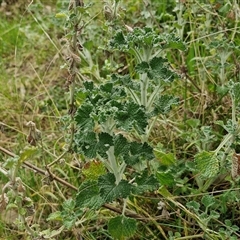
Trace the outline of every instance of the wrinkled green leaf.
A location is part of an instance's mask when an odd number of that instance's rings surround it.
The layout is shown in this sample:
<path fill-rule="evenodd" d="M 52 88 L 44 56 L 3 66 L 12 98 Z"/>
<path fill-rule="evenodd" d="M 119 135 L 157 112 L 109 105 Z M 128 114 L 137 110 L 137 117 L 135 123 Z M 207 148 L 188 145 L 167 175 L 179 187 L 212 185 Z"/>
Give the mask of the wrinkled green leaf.
<path fill-rule="evenodd" d="M 211 152 L 203 151 L 195 155 L 195 161 L 197 165 L 197 169 L 198 169 L 202 176 L 208 178 L 213 177 L 218 173 L 219 169 L 219 161 L 217 157 L 214 152 Z"/>
<path fill-rule="evenodd" d="M 142 62 L 138 64 L 137 65 L 135 68 L 136 72 L 140 74 L 147 73 L 149 72 L 150 68 L 149 64 L 148 63 L 144 61 L 145 62 Z"/>
<path fill-rule="evenodd" d="M 117 186 L 115 177 L 112 173 L 108 173 L 104 175 L 99 177 L 98 182 L 101 197 L 107 202 L 110 202 L 116 199 L 117 198 L 124 198 L 128 197 L 131 193 L 132 189 L 132 185 L 130 184 L 125 180 L 121 180 L 119 184 Z"/>
<path fill-rule="evenodd" d="M 61 215 L 63 220 L 63 224 L 67 229 L 71 229 L 80 215 L 82 215 L 82 211 L 78 209 L 75 208 L 75 200 L 71 199 L 67 199 L 62 205 L 63 210 L 61 211 Z"/>
<path fill-rule="evenodd" d="M 160 57 L 153 57 L 155 58 L 151 59 L 149 63 L 145 62 L 142 62 L 137 65 L 135 69 L 137 73 L 144 74 L 142 73 L 147 73 L 148 77 L 151 79 L 157 79 L 169 82 L 174 80 L 175 76 L 175 75 L 171 70 L 170 72 L 169 68 L 167 64 L 167 60 Z"/>
<path fill-rule="evenodd" d="M 113 39 L 109 42 L 110 47 L 113 48 L 121 50 L 124 50 L 128 48 L 128 45 L 126 40 L 122 32 L 123 31 L 119 31 L 114 35 Z"/>
<path fill-rule="evenodd" d="M 183 51 L 187 50 L 186 49 L 186 45 L 180 40 L 180 38 L 173 35 L 169 35 L 168 41 L 167 42 L 163 47 L 163 49 L 168 49 L 166 48 L 173 49 L 177 49 Z"/>
<path fill-rule="evenodd" d="M 101 156 L 103 153 L 103 157 L 104 156 L 106 152 L 110 147 L 111 146 L 113 145 L 113 139 L 111 135 L 107 133 L 106 133 L 102 132 L 104 133 L 99 133 L 98 136 L 97 151 Z"/>
<path fill-rule="evenodd" d="M 118 111 L 116 114 L 117 127 L 122 129 L 126 131 L 132 130 L 134 128 L 141 134 L 143 134 L 148 123 L 147 120 L 146 112 L 144 108 L 145 107 L 140 106 L 137 104 L 133 102 L 127 102 L 124 106 L 122 110 Z"/>
<path fill-rule="evenodd" d="M 137 142 L 131 142 L 130 145 L 130 151 L 129 156 L 125 157 L 125 161 L 128 165 L 132 166 L 137 163 L 145 160 L 149 161 L 153 159 L 154 158 L 153 151 L 152 147 L 146 143 L 142 144 Z"/>
<path fill-rule="evenodd" d="M 86 132 L 82 132 L 80 129 L 75 135 L 75 150 L 80 153 L 83 153 L 86 157 L 91 158 L 92 158 L 96 157 L 97 153 L 101 155 L 102 157 L 106 157 L 106 152 L 113 143 L 112 136 L 107 133 L 100 133 L 99 132 L 98 137 L 95 132 L 90 132 L 92 131 Z"/>
<path fill-rule="evenodd" d="M 154 148 L 154 151 L 153 151 L 156 158 L 157 159 L 161 162 L 161 164 L 169 166 L 170 165 L 171 165 L 175 164 L 176 160 L 174 154 L 172 153 L 166 153 L 162 150 L 157 148 Z"/>
<path fill-rule="evenodd" d="M 94 87 L 93 81 L 84 81 L 83 84 L 86 90 L 88 90 L 92 91 Z"/>
<path fill-rule="evenodd" d="M 61 211 L 57 211 L 52 213 L 48 216 L 47 221 L 52 221 L 50 220 L 57 221 L 62 221 L 63 220 L 62 217 Z"/>
<path fill-rule="evenodd" d="M 120 155 L 123 156 L 128 155 L 129 153 L 130 144 L 128 143 L 127 139 L 120 134 L 119 134 L 115 137 L 114 142 L 114 153 L 116 157 Z"/>
<path fill-rule="evenodd" d="M 153 115 L 163 114 L 167 114 L 171 109 L 172 106 L 180 104 L 179 103 L 179 98 L 173 97 L 175 96 L 167 95 L 161 95 L 159 99 L 154 104 L 154 108 Z"/>
<path fill-rule="evenodd" d="M 160 57 L 155 57 L 150 61 L 149 66 L 150 64 L 150 69 L 148 72 L 148 77 L 151 79 L 162 79 L 167 82 L 170 82 L 174 80 L 175 76 L 175 75 L 169 68 L 166 64 L 167 60 Z"/>
<path fill-rule="evenodd" d="M 90 116 L 93 111 L 93 105 L 89 104 L 85 104 L 78 108 L 78 109 L 76 113 L 75 120 L 76 121 L 78 126 L 81 128 L 89 129 L 93 128 L 94 124 L 94 123 L 91 117 Z"/>
<path fill-rule="evenodd" d="M 163 185 L 171 187 L 175 184 L 174 177 L 171 173 L 167 172 L 162 172 L 158 171 L 156 174 L 156 176 L 161 185 Z"/>
<path fill-rule="evenodd" d="M 135 232 L 137 227 L 135 219 L 128 218 L 124 216 L 117 216 L 117 217 L 110 219 L 109 223 L 108 224 L 108 230 L 112 237 L 116 238 L 117 239 L 124 239 L 124 238 L 133 236 Z"/>
<path fill-rule="evenodd" d="M 204 206 L 208 208 L 209 207 L 215 203 L 215 198 L 213 196 L 209 195 L 206 195 L 202 197 L 201 201 L 204 205 Z"/>
<path fill-rule="evenodd" d="M 191 209 L 195 209 L 194 210 L 196 213 L 199 209 L 200 208 L 200 204 L 198 202 L 194 201 L 189 201 L 191 202 L 187 202 L 186 206 Z"/>
<path fill-rule="evenodd" d="M 75 135 L 74 138 L 75 144 L 74 148 L 76 152 L 84 154 L 86 157 L 91 158 L 97 157 L 96 156 L 98 148 L 97 142 L 96 133 L 92 132 L 84 131 L 79 130 Z"/>
<path fill-rule="evenodd" d="M 134 189 L 134 193 L 136 194 L 140 194 L 148 191 L 152 191 L 156 190 L 159 186 L 159 183 L 157 179 L 152 175 L 148 176 L 148 174 L 147 170 L 145 170 L 142 175 L 137 176 L 135 180 L 135 181 L 137 184 L 136 188 Z"/>
<path fill-rule="evenodd" d="M 97 181 L 89 180 L 90 181 L 85 181 L 80 185 L 76 198 L 76 207 L 84 208 L 86 207 L 92 209 L 98 209 L 104 204 L 104 200 L 100 195 L 99 191 L 98 182 Z"/>

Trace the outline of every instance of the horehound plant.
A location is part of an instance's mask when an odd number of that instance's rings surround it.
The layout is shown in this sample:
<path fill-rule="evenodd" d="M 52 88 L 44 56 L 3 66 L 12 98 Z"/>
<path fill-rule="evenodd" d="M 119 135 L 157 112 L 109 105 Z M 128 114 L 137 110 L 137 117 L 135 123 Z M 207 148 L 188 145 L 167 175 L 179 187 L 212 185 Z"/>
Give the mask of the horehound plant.
<path fill-rule="evenodd" d="M 128 206 L 128 199 L 133 195 L 140 195 L 148 191 L 153 191 L 157 189 L 159 184 L 152 171 L 150 161 L 155 158 L 153 148 L 148 140 L 151 130 L 158 115 L 168 113 L 173 105 L 178 104 L 178 98 L 161 93 L 174 80 L 175 74 L 171 71 L 167 60 L 164 56 L 164 50 L 169 48 L 184 50 L 184 46 L 182 42 L 172 35 L 160 35 L 150 28 L 135 28 L 126 33 L 118 30 L 109 44 L 111 49 L 125 52 L 135 60 L 135 65 L 131 74 L 123 75 L 113 74 L 110 79 L 106 80 L 99 86 L 90 81 L 83 82 L 84 87 L 80 89 L 76 95 L 76 99 L 79 104 L 75 117 L 77 131 L 74 138 L 74 150 L 82 155 L 88 163 L 87 167 L 91 173 L 80 186 L 76 199 L 75 206 L 78 210 L 79 216 L 84 215 L 87 208 L 94 212 L 104 204 L 109 203 L 122 199 L 122 214 L 109 220 L 108 231 L 114 237 L 120 239 L 133 235 L 136 230 L 136 219 L 124 216 Z M 103 167 L 107 168 L 107 173 L 103 172 Z"/>

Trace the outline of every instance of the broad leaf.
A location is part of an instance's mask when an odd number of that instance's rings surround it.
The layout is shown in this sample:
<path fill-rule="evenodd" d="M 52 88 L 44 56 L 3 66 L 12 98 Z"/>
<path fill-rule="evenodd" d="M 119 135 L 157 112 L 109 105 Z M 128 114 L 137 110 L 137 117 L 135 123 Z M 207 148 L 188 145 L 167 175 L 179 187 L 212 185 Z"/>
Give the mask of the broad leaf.
<path fill-rule="evenodd" d="M 128 102 L 124 105 L 123 109 L 116 113 L 116 115 L 117 127 L 122 129 L 126 131 L 129 131 L 133 129 L 134 128 L 141 134 L 143 134 L 148 123 L 147 124 L 147 119 L 146 112 L 144 108 L 145 107 L 140 106 L 137 104 L 133 102 Z"/>
<path fill-rule="evenodd" d="M 47 221 L 62 221 L 63 220 L 62 217 L 61 211 L 58 211 L 54 212 L 50 214 L 49 215 L 47 219 Z"/>
<path fill-rule="evenodd" d="M 99 133 L 98 136 L 97 151 L 101 156 L 105 156 L 106 151 L 113 145 L 113 141 L 112 136 L 107 133 Z"/>
<path fill-rule="evenodd" d="M 128 197 L 131 193 L 132 189 L 132 185 L 130 184 L 125 180 L 121 180 L 119 184 L 117 186 L 115 176 L 111 173 L 107 173 L 106 175 L 100 176 L 98 180 L 98 184 L 100 189 L 100 194 L 103 199 L 107 202 L 110 202 L 116 199 L 117 198 L 124 198 Z"/>
<path fill-rule="evenodd" d="M 139 162 L 146 160 L 150 161 L 151 160 L 154 158 L 153 151 L 152 147 L 146 143 L 142 144 L 137 142 L 131 142 L 130 145 L 130 152 L 129 156 L 125 158 L 125 162 L 129 165 L 131 166 L 138 163 Z"/>
<path fill-rule="evenodd" d="M 84 131 L 79 130 L 75 135 L 74 138 L 75 144 L 74 148 L 76 152 L 84 154 L 85 156 L 89 158 L 93 158 L 96 157 L 97 152 L 98 148 L 97 142 L 96 133 L 92 132 Z"/>
<path fill-rule="evenodd" d="M 124 216 L 118 216 L 116 217 L 111 219 L 108 224 L 108 230 L 112 237 L 116 238 L 117 239 L 124 239 L 133 236 L 136 231 L 137 226 L 136 225 L 136 220 L 134 219 L 128 218 Z"/>
<path fill-rule="evenodd" d="M 161 79 L 167 82 L 170 82 L 174 80 L 175 76 L 175 74 L 171 71 L 170 70 L 166 63 L 167 61 L 167 60 L 160 57 L 153 57 L 155 58 L 151 59 L 150 64 L 149 62 L 150 68 L 148 72 L 148 77 L 151 79 Z"/>
<path fill-rule="evenodd" d="M 128 49 L 128 45 L 124 35 L 123 35 L 122 31 L 118 31 L 113 38 L 109 43 L 110 47 L 114 49 L 118 49 L 123 51 L 127 49 Z"/>
<path fill-rule="evenodd" d="M 128 153 L 129 155 L 129 151 L 130 145 L 125 137 L 124 137 L 120 134 L 119 134 L 115 137 L 114 142 L 114 153 L 116 157 L 120 155 L 123 156 L 127 155 Z"/>
<path fill-rule="evenodd" d="M 94 124 L 94 123 L 90 115 L 93 111 L 93 105 L 89 104 L 84 104 L 78 109 L 76 113 L 75 120 L 80 128 L 91 129 L 93 128 Z"/>
<path fill-rule="evenodd" d="M 134 193 L 136 194 L 140 194 L 148 191 L 152 191 L 156 190 L 159 186 L 159 181 L 152 175 L 148 176 L 148 173 L 146 169 L 141 176 L 137 176 L 135 181 L 137 184 L 136 188 L 134 189 Z"/>
<path fill-rule="evenodd" d="M 71 199 L 67 199 L 62 205 L 63 210 L 61 211 L 62 221 L 63 219 L 63 224 L 66 228 L 70 229 L 75 223 L 79 216 L 81 216 L 83 212 L 81 209 L 77 209 L 75 206 L 75 200 Z"/>
<path fill-rule="evenodd" d="M 132 89 L 140 91 L 140 87 L 139 83 L 138 83 L 132 79 L 130 75 L 128 74 L 121 76 L 123 75 L 119 75 L 113 74 L 112 76 L 111 74 L 111 79 L 114 83 L 116 85 L 119 87 L 119 86 L 123 86 L 129 89 Z"/>
<path fill-rule="evenodd" d="M 89 180 L 91 181 L 86 181 L 82 183 L 78 191 L 76 198 L 76 206 L 82 208 L 86 207 L 89 208 L 94 209 L 98 209 L 104 204 L 104 200 L 103 199 L 100 195 L 99 190 L 98 183 L 97 181 L 93 181 Z"/>
<path fill-rule="evenodd" d="M 154 116 L 160 114 L 166 114 L 170 111 L 172 106 L 175 105 L 179 104 L 179 98 L 173 97 L 175 96 L 167 95 L 161 95 L 159 99 L 154 104 L 154 109 L 153 114 Z"/>
<path fill-rule="evenodd" d="M 138 64 L 137 65 L 135 68 L 136 72 L 140 74 L 147 73 L 149 72 L 150 68 L 149 64 L 148 63 L 144 61 L 145 62 L 142 62 Z"/>
<path fill-rule="evenodd" d="M 169 81 L 173 81 L 175 77 L 175 73 L 169 70 L 169 68 L 167 64 L 167 60 L 163 58 L 159 57 L 153 57 L 155 58 L 151 59 L 149 63 L 145 62 L 142 62 L 137 65 L 135 69 L 137 73 L 141 74 L 146 73 L 147 73 L 148 77 L 151 79 L 161 80 L 169 82 Z"/>

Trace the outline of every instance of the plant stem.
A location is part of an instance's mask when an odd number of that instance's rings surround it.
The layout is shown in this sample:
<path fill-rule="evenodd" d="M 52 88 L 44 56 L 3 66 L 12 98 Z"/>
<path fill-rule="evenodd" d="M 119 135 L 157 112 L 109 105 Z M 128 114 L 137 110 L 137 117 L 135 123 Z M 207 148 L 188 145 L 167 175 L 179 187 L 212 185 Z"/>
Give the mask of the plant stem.
<path fill-rule="evenodd" d="M 120 173 L 118 164 L 114 154 L 114 146 L 111 146 L 107 152 L 109 164 L 114 175 L 116 179 L 116 184 L 118 185 L 121 180 L 122 176 L 121 176 L 122 174 Z"/>
<path fill-rule="evenodd" d="M 143 74 L 142 73 L 140 78 L 141 84 L 141 105 L 144 105 L 142 106 L 147 107 L 147 101 L 148 103 L 147 98 L 148 82 L 148 78 L 146 73 Z"/>
<path fill-rule="evenodd" d="M 125 213 L 127 205 L 127 199 L 123 199 L 123 206 L 122 215 L 125 215 Z"/>

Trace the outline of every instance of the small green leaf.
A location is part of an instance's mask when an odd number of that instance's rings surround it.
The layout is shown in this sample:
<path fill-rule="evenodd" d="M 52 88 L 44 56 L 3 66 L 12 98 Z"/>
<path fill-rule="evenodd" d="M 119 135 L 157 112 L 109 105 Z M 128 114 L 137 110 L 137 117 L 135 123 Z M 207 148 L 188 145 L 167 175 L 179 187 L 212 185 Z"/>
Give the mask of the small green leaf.
<path fill-rule="evenodd" d="M 84 81 L 83 84 L 86 90 L 92 91 L 94 87 L 93 81 Z"/>
<path fill-rule="evenodd" d="M 137 226 L 136 224 L 136 220 L 134 219 L 128 218 L 124 216 L 118 216 L 116 217 L 111 219 L 108 224 L 108 230 L 112 237 L 116 238 L 117 239 L 122 239 L 133 236 L 136 231 Z"/>
<path fill-rule="evenodd" d="M 215 220 L 219 218 L 220 216 L 220 215 L 217 211 L 211 210 L 210 213 L 210 217 Z"/>
<path fill-rule="evenodd" d="M 217 157 L 214 152 L 211 152 L 203 151 L 195 155 L 195 161 L 197 165 L 197 168 L 200 172 L 202 176 L 208 178 L 216 176 L 219 170 L 219 161 L 217 158 Z"/>
<path fill-rule="evenodd" d="M 87 96 L 87 93 L 82 91 L 78 91 L 76 94 L 76 101 L 78 105 L 82 105 L 85 101 Z"/>
<path fill-rule="evenodd" d="M 146 62 L 142 62 L 138 64 L 135 68 L 136 72 L 141 74 L 145 73 L 148 73 L 150 68 L 149 64 Z"/>
<path fill-rule="evenodd" d="M 177 49 L 183 51 L 187 50 L 186 49 L 186 45 L 179 39 L 181 38 L 173 37 L 175 38 L 171 37 L 173 38 L 169 39 L 168 43 L 163 46 L 163 49 L 169 48 L 172 49 Z"/>
<path fill-rule="evenodd" d="M 65 211 L 69 211 L 69 212 L 73 210 L 75 207 L 75 201 L 73 199 L 69 199 L 65 201 L 62 206 Z"/>
<path fill-rule="evenodd" d="M 187 125 L 193 128 L 197 128 L 200 124 L 200 120 L 199 119 L 195 119 L 192 118 L 188 119 L 187 118 L 186 123 Z"/>
<path fill-rule="evenodd" d="M 124 86 L 128 88 L 134 88 L 134 85 L 133 80 L 132 80 L 130 75 L 128 74 L 121 76 L 123 75 L 119 75 L 113 74 L 111 76 L 111 80 L 113 81 L 115 85 L 118 84 L 116 85 Z"/>
<path fill-rule="evenodd" d="M 215 198 L 213 196 L 209 195 L 206 195 L 202 197 L 201 202 L 203 203 L 206 208 L 207 208 L 214 204 L 215 202 Z"/>
<path fill-rule="evenodd" d="M 21 162 L 21 163 L 32 157 L 32 156 L 38 152 L 38 148 L 31 146 L 33 147 L 28 147 L 23 150 L 20 154 L 19 158 L 19 162 Z"/>
<path fill-rule="evenodd" d="M 115 176 L 111 173 L 108 173 L 104 175 L 99 177 L 98 181 L 98 185 L 100 190 L 100 194 L 103 199 L 107 202 L 110 202 L 116 199 L 117 198 L 124 198 L 128 197 L 131 193 L 132 189 L 132 185 L 127 182 L 126 180 L 121 180 L 118 185 L 114 182 L 116 182 Z"/>
<path fill-rule="evenodd" d="M 15 165 L 17 164 L 19 160 L 19 156 L 15 156 L 17 157 L 11 157 L 6 160 L 3 164 L 4 167 L 8 169 L 10 169 Z"/>
<path fill-rule="evenodd" d="M 159 181 L 161 185 L 169 186 L 169 187 L 173 186 L 175 182 L 174 179 L 173 175 L 171 173 L 167 172 L 162 172 L 158 171 L 156 174 L 156 176 Z"/>
<path fill-rule="evenodd" d="M 19 207 L 14 203 L 10 203 L 8 204 L 7 205 L 6 210 L 14 209 L 18 209 Z"/>
<path fill-rule="evenodd" d="M 62 221 L 63 219 L 62 220 L 62 215 L 60 211 L 57 211 L 52 213 L 48 216 L 47 221 L 53 221 L 51 220 L 56 221 Z"/>
<path fill-rule="evenodd" d="M 174 154 L 172 153 L 166 153 L 160 149 L 156 148 L 155 147 L 153 151 L 156 158 L 157 159 L 161 162 L 161 164 L 169 166 L 175 164 L 176 160 Z"/>
<path fill-rule="evenodd" d="M 199 210 L 200 206 L 200 204 L 198 202 L 194 201 L 189 201 L 191 202 L 187 202 L 186 206 L 191 209 L 192 209 L 196 212 Z"/>

